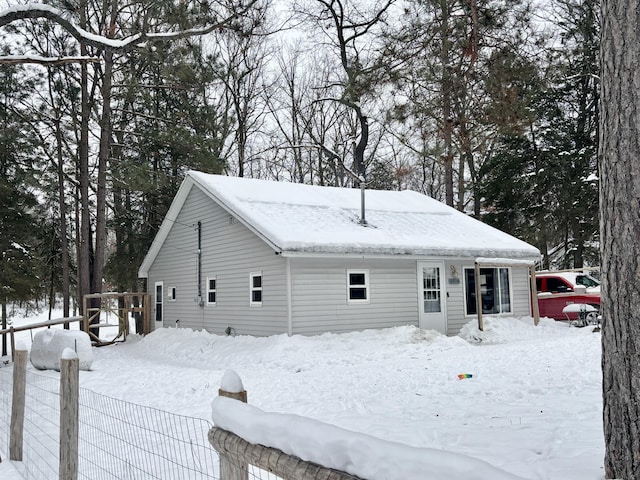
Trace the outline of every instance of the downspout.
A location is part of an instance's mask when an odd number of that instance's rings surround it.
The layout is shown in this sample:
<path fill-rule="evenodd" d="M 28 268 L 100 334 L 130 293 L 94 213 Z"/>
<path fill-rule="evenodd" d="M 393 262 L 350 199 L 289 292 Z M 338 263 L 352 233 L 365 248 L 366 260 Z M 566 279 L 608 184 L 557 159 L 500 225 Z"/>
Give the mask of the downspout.
<path fill-rule="evenodd" d="M 197 293 L 198 291 L 197 301 L 199 306 L 202 308 L 204 304 L 202 295 L 201 274 L 202 253 L 201 250 L 201 232 L 202 228 L 201 221 L 198 221 L 197 224 L 197 284 Z"/>
<path fill-rule="evenodd" d="M 292 336 L 293 334 L 292 303 L 292 291 L 291 272 L 290 257 L 286 257 L 286 267 L 287 303 L 287 330 L 288 336 Z"/>

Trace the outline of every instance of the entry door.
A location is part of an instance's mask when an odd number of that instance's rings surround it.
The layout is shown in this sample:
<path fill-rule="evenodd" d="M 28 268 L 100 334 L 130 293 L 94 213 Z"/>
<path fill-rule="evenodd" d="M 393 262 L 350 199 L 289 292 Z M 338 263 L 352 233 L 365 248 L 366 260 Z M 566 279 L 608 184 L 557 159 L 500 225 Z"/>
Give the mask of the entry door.
<path fill-rule="evenodd" d="M 444 262 L 417 262 L 419 325 L 421 329 L 433 329 L 445 334 L 447 326 L 446 317 L 446 290 L 444 278 Z"/>

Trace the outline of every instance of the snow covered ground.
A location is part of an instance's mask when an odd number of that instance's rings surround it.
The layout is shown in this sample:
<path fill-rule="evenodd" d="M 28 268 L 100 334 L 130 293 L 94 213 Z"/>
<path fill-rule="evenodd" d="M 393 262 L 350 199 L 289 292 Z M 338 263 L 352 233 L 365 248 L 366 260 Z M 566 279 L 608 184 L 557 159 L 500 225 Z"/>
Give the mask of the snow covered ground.
<path fill-rule="evenodd" d="M 91 371 L 80 371 L 81 386 L 110 396 L 180 414 L 211 419 L 211 405 L 226 369 L 233 369 L 241 376 L 250 404 L 266 411 L 299 415 L 383 439 L 416 447 L 444 450 L 486 462 L 513 475 L 528 479 L 596 480 L 604 478 L 601 401 L 600 334 L 545 319 L 535 328 L 531 319 L 486 319 L 483 333 L 471 321 L 456 338 L 410 327 L 311 337 L 281 335 L 267 338 L 217 336 L 184 329 L 162 329 L 142 339 L 132 334 L 126 342 L 96 349 Z M 11 480 L 19 478 L 7 460 L 6 445 L 0 444 L 0 479 Z M 13 319 L 15 325 L 43 320 L 42 318 Z M 372 465 L 386 461 L 377 454 L 371 459 Z M 20 338 L 30 347 L 30 334 L 22 333 Z M 442 468 L 445 472 L 449 455 L 442 454 Z M 459 461 L 471 465 L 474 461 L 456 457 Z"/>

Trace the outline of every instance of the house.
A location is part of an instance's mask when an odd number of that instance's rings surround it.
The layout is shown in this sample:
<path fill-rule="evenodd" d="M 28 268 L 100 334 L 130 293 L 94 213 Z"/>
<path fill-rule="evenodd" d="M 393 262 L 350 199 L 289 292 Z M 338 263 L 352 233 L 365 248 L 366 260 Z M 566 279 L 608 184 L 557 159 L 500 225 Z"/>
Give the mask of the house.
<path fill-rule="evenodd" d="M 513 259 L 519 261 L 540 259 L 540 252 L 532 246 L 415 191 L 364 191 L 366 225 L 361 222 L 361 189 L 316 186 L 223 176 L 190 171 L 184 180 L 140 268 L 139 277 L 145 278 L 153 297 L 153 326 L 200 328 L 215 333 L 262 335 L 283 334 L 314 334 L 390 327 L 409 324 L 453 335 L 476 316 L 475 259 L 479 257 Z M 497 266 L 479 269 L 483 314 L 522 316 L 531 314 L 530 278 L 527 269 Z"/>

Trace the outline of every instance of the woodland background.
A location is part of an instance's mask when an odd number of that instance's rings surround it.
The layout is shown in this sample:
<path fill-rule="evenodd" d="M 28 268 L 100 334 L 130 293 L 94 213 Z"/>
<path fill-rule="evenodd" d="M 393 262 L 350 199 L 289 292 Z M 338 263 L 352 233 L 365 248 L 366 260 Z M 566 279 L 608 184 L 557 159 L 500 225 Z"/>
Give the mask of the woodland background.
<path fill-rule="evenodd" d="M 598 264 L 598 101 L 599 3 L 595 0 L 555 0 L 537 4 L 519 0 L 245 0 L 241 3 L 224 0 L 172 1 L 58 0 L 26 8 L 27 2 L 7 1 L 0 6 L 0 295 L 5 325 L 7 304 L 42 305 L 63 297 L 65 313 L 80 308 L 74 300 L 89 292 L 140 290 L 137 270 L 187 170 L 335 186 L 357 186 L 363 178 L 368 188 L 418 190 L 533 244 L 543 252 L 543 268 L 581 267 Z"/>

